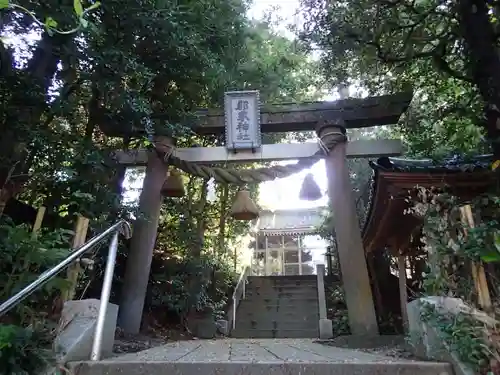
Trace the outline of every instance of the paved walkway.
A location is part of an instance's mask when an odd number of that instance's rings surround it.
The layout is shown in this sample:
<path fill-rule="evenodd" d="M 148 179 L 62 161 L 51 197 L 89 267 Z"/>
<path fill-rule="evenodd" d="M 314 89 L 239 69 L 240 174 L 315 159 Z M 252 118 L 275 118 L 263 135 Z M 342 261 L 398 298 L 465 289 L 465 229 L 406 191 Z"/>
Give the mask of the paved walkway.
<path fill-rule="evenodd" d="M 226 339 L 222 340 L 192 340 L 175 342 L 136 353 L 124 355 L 111 359 L 117 361 L 157 361 L 180 362 L 217 362 L 278 363 L 289 362 L 344 363 L 356 362 L 385 363 L 400 362 L 400 359 L 367 353 L 360 351 L 327 346 L 314 342 L 310 339 Z"/>

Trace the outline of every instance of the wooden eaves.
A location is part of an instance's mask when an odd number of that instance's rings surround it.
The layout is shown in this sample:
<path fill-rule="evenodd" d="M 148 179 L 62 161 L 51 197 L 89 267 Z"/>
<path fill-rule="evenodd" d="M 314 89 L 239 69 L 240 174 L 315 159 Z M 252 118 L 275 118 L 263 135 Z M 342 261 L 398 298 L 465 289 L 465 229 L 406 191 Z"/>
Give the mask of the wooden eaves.
<path fill-rule="evenodd" d="M 479 156 L 470 162 L 452 161 L 437 165 L 428 160 L 412 160 L 396 158 L 383 157 L 370 164 L 374 171 L 371 199 L 370 204 L 362 233 L 365 252 L 379 251 L 387 247 L 394 251 L 405 251 L 408 247 L 413 232 L 421 225 L 421 221 L 412 215 L 404 214 L 409 205 L 405 200 L 409 195 L 409 191 L 418 186 L 427 187 L 448 188 L 454 194 L 466 200 L 485 192 L 494 184 L 495 178 L 489 167 L 491 162 L 491 156 Z"/>

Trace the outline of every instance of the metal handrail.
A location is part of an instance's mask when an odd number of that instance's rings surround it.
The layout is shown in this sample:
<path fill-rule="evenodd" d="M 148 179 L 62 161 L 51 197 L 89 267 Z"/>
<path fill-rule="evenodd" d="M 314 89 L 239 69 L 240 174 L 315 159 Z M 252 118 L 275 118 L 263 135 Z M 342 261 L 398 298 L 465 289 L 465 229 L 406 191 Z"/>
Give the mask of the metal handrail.
<path fill-rule="evenodd" d="M 100 305 L 91 353 L 91 361 L 98 361 L 100 358 L 105 319 L 110 296 L 112 282 L 117 253 L 118 243 L 118 234 L 121 232 L 125 237 L 130 238 L 131 234 L 131 228 L 129 223 L 123 219 L 116 223 L 100 234 L 94 237 L 73 252 L 66 258 L 57 265 L 43 273 L 33 282 L 24 288 L 12 297 L 7 300 L 0 305 L 0 316 L 5 314 L 18 304 L 25 299 L 83 255 L 111 234 L 113 235 L 109 248 L 104 277 L 103 286 L 101 292 Z"/>
<path fill-rule="evenodd" d="M 233 302 L 232 321 L 232 329 L 235 329 L 236 323 L 236 312 L 238 305 L 238 291 L 241 284 L 242 286 L 242 298 L 240 299 L 245 299 L 246 289 L 247 278 L 247 274 L 251 267 L 247 266 L 246 266 L 243 271 L 240 275 L 239 279 L 235 287 L 232 297 Z"/>

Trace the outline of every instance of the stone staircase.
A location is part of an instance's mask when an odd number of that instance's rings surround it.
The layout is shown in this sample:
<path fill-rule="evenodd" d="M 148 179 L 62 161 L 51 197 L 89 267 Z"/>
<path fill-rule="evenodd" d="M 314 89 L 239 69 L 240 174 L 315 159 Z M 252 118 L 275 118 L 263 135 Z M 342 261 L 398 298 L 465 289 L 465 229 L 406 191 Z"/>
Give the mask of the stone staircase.
<path fill-rule="evenodd" d="M 173 342 L 136 353 L 106 356 L 102 361 L 75 361 L 67 364 L 68 372 L 75 375 L 193 375 L 197 374 L 212 375 L 359 375 L 453 375 L 453 367 L 448 363 L 404 359 L 377 354 L 368 353 L 360 349 L 348 349 L 353 340 L 337 343 L 330 340 L 323 341 L 317 340 L 319 313 L 316 276 L 296 276 L 294 277 L 250 277 L 247 286 L 246 298 L 242 300 L 237 311 L 236 329 L 232 331 L 233 336 L 244 337 L 209 340 L 190 340 Z M 370 340 L 363 339 L 359 347 L 370 346 Z"/>
<path fill-rule="evenodd" d="M 238 338 L 317 338 L 319 317 L 318 304 L 317 279 L 315 275 L 305 276 L 275 276 L 261 277 L 249 276 L 246 288 L 246 298 L 241 301 L 236 313 L 236 328 L 232 330 L 231 337 Z"/>

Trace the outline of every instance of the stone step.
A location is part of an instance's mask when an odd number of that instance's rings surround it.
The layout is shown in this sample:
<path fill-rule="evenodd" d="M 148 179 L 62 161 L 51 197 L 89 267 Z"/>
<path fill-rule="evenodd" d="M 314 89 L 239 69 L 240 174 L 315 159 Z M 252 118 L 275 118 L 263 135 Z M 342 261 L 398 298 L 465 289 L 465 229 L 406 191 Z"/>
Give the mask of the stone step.
<path fill-rule="evenodd" d="M 242 320 L 254 320 L 259 321 L 266 320 L 305 320 L 319 320 L 319 314 L 318 310 L 308 310 L 306 311 L 294 309 L 295 310 L 273 311 L 244 311 L 238 310 L 236 316 L 237 321 Z"/>
<path fill-rule="evenodd" d="M 319 312 L 317 307 L 312 310 L 306 310 L 302 309 L 298 310 L 288 309 L 281 309 L 275 308 L 271 310 L 268 310 L 256 307 L 251 310 L 245 311 L 239 311 L 236 315 L 237 319 L 243 320 L 247 319 L 252 320 L 262 320 L 262 316 L 266 319 L 275 320 L 285 319 L 290 320 L 295 320 L 304 319 L 305 317 L 309 317 L 318 316 Z"/>
<path fill-rule="evenodd" d="M 158 361 L 153 360 L 142 362 L 128 362 L 124 361 L 118 362 L 108 360 L 99 362 L 86 362 L 73 365 L 74 373 L 80 375 L 163 375 L 167 374 L 184 375 L 193 375 L 197 374 L 210 375 L 231 375 L 235 374 L 256 375 L 270 374 L 275 375 L 372 375 L 376 374 L 383 375 L 452 375 L 452 370 L 449 365 L 444 363 L 399 361 L 397 360 L 387 363 L 355 362 L 337 363 L 299 362 L 282 362 L 274 361 L 253 363 L 243 362 L 227 362 L 219 363 L 214 361 L 206 362 L 180 362 Z"/>
<path fill-rule="evenodd" d="M 236 319 L 236 325 L 237 329 L 247 330 L 250 329 L 275 330 L 313 330 L 318 329 L 318 319 L 310 320 L 308 319 L 300 320 L 245 320 L 241 319 L 241 320 Z"/>
<path fill-rule="evenodd" d="M 278 282 L 276 283 L 283 282 L 281 283 L 286 282 L 305 281 L 310 280 L 308 281 L 313 281 L 317 280 L 317 276 L 315 275 L 291 275 L 287 276 L 248 276 L 248 280 L 251 281 L 259 281 Z"/>
<path fill-rule="evenodd" d="M 290 303 L 306 303 L 311 302 L 318 301 L 318 295 L 301 295 L 289 297 L 285 295 L 281 296 L 277 295 L 276 296 L 270 295 L 251 295 L 247 296 L 239 302 L 241 303 L 246 302 L 256 303 L 261 301 L 264 302 L 268 302 L 268 300 L 285 301 L 290 301 Z"/>
<path fill-rule="evenodd" d="M 237 325 L 236 329 L 232 330 L 230 335 L 234 338 L 318 338 L 319 336 L 318 327 L 313 328 L 309 329 L 261 329 L 257 328 L 253 329 L 245 329 L 243 328 L 239 329 Z"/>
<path fill-rule="evenodd" d="M 284 291 L 269 289 L 263 289 L 247 290 L 245 294 L 245 298 L 252 296 L 262 296 L 267 297 L 265 296 L 284 297 L 288 296 L 291 297 L 305 297 L 307 298 L 315 296 L 317 298 L 318 293 L 316 288 L 312 289 L 307 290 L 299 289 L 301 290 L 288 290 Z"/>
<path fill-rule="evenodd" d="M 317 282 L 316 278 L 312 279 L 302 279 L 280 280 L 256 279 L 248 279 L 248 285 L 251 287 L 257 286 L 278 287 L 289 287 L 316 286 Z"/>
<path fill-rule="evenodd" d="M 449 364 L 433 362 L 412 361 L 371 354 L 355 350 L 342 349 L 316 343 L 309 339 L 253 339 L 249 340 L 235 339 L 225 339 L 221 340 L 191 340 L 174 342 L 137 353 L 133 353 L 95 362 L 73 362 L 68 365 L 70 373 L 81 375 L 192 375 L 196 374 L 211 375 L 232 375 L 236 374 L 255 375 L 355 375 L 453 375 L 453 370 Z"/>
<path fill-rule="evenodd" d="M 295 289 L 315 287 L 317 286 L 317 282 L 306 281 L 302 282 L 298 281 L 282 283 L 264 282 L 257 282 L 251 281 L 246 285 L 250 288 L 264 287 L 271 288 L 295 288 Z"/>
<path fill-rule="evenodd" d="M 278 303 L 275 301 L 267 303 L 261 303 L 254 301 L 245 300 L 245 301 L 240 302 L 237 313 L 239 311 L 243 312 L 244 311 L 255 313 L 256 312 L 278 312 L 293 311 L 297 311 L 297 313 L 306 313 L 314 311 L 318 311 L 319 307 L 317 301 L 310 301 L 306 302 L 302 301 L 296 301 L 292 303 L 288 301 L 281 301 Z"/>
<path fill-rule="evenodd" d="M 306 289 L 317 288 L 317 283 L 308 283 L 310 282 L 300 284 L 292 283 L 279 284 L 269 283 L 255 283 L 251 282 L 247 284 L 246 283 L 246 288 L 249 289 L 261 288 L 276 289 L 290 289 L 297 290 Z"/>
<path fill-rule="evenodd" d="M 301 305 L 305 304 L 309 305 L 310 304 L 314 304 L 318 302 L 318 298 L 316 297 L 281 297 L 283 298 L 270 296 L 265 297 L 255 296 L 250 296 L 239 302 L 241 303 L 245 302 L 245 305 L 253 305 L 257 303 L 267 305 Z"/>
<path fill-rule="evenodd" d="M 314 294 L 318 295 L 318 287 L 312 286 L 307 288 L 285 287 L 279 287 L 275 288 L 267 287 L 263 287 L 247 288 L 245 294 L 309 294 L 307 293 Z"/>

